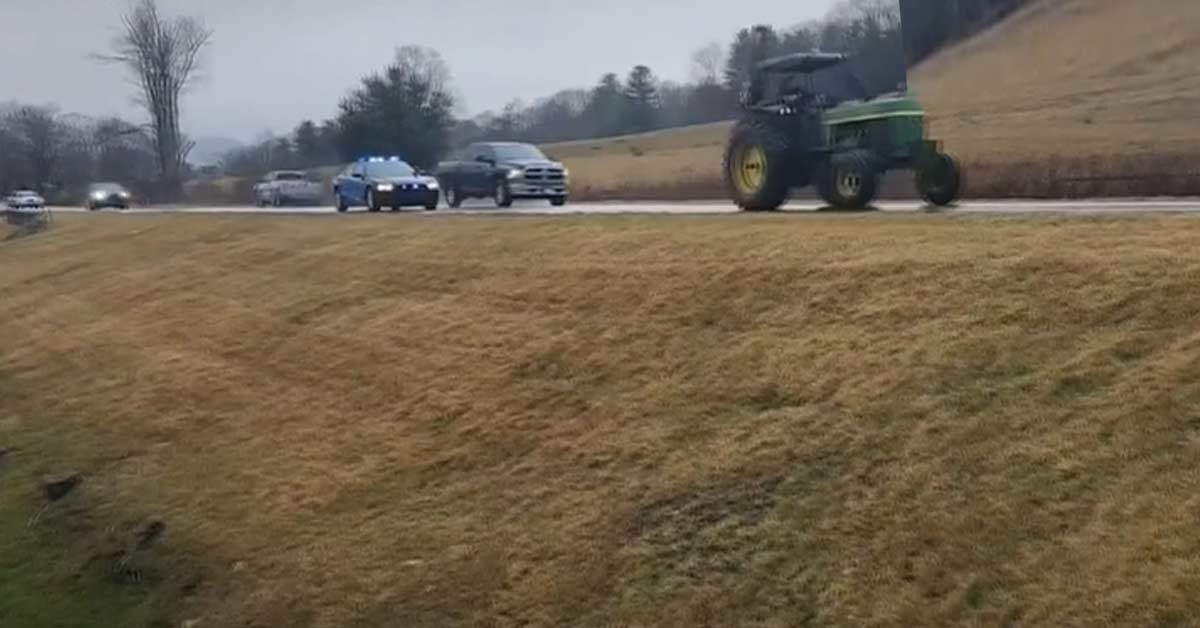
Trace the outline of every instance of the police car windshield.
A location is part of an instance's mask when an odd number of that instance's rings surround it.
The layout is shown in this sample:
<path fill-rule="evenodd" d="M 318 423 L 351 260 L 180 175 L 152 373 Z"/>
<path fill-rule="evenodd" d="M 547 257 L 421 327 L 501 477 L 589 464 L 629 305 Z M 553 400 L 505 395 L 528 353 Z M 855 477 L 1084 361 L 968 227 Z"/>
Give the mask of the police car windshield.
<path fill-rule="evenodd" d="M 415 172 L 412 167 L 406 163 L 399 161 L 386 161 L 382 162 L 371 162 L 366 165 L 366 172 L 368 177 L 373 178 L 389 178 L 413 176 Z"/>

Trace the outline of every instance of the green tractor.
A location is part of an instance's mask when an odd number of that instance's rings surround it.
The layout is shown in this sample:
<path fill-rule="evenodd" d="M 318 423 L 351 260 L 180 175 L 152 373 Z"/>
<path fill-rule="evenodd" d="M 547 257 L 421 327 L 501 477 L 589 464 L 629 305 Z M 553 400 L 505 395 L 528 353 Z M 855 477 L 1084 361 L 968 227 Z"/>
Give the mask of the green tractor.
<path fill-rule="evenodd" d="M 823 88 L 813 76 L 846 63 L 849 58 L 840 54 L 802 53 L 770 59 L 756 65 L 744 99 L 744 113 L 729 139 L 723 166 L 725 185 L 735 203 L 745 211 L 774 211 L 785 203 L 792 189 L 815 186 L 822 199 L 833 209 L 855 210 L 868 208 L 876 197 L 881 176 L 889 170 L 909 169 L 915 172 L 917 190 L 927 203 L 943 208 L 956 202 L 963 186 L 963 173 L 958 163 L 941 149 L 938 142 L 926 138 L 924 108 L 903 90 L 876 96 L 860 86 L 858 98 L 842 98 Z M 854 83 L 853 73 L 842 73 L 841 81 Z"/>

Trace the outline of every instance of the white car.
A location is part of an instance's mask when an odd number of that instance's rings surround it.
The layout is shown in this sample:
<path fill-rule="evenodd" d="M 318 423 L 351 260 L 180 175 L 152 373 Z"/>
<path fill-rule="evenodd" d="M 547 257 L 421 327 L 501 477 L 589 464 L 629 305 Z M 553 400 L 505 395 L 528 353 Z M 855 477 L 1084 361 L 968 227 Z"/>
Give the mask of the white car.
<path fill-rule="evenodd" d="M 268 174 L 264 179 L 254 186 L 255 203 L 260 207 L 271 205 L 278 207 L 288 204 L 302 204 L 306 205 L 319 203 L 324 198 L 324 189 L 321 183 L 311 180 L 305 173 L 296 171 L 276 171 Z"/>
<path fill-rule="evenodd" d="M 44 208 L 45 204 L 44 198 L 35 192 L 28 190 L 17 190 L 5 199 L 5 203 L 10 209 L 17 210 L 34 210 Z"/>

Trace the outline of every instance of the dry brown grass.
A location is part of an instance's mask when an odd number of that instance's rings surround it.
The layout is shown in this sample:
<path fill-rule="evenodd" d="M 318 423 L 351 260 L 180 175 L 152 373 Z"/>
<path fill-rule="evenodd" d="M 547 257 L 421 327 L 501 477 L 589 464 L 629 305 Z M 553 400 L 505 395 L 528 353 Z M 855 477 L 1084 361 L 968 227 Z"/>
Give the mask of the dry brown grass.
<path fill-rule="evenodd" d="M 940 54 L 913 71 L 912 84 L 930 114 L 931 132 L 968 165 L 971 175 L 968 193 L 977 197 L 1060 197 L 1092 193 L 1105 196 L 1200 194 L 1200 124 L 1195 123 L 1200 98 L 1200 4 L 1194 0 L 1042 0 L 992 31 Z M 591 198 L 719 198 L 721 153 L 729 126 L 720 124 L 623 138 L 547 146 L 547 150 L 565 157 L 580 191 Z M 1059 178 L 1102 177 L 1110 179 L 1097 184 L 1060 182 Z"/>
<path fill-rule="evenodd" d="M 1200 223 L 1189 217 L 1109 219 L 806 216 L 678 218 L 498 219 L 367 217 L 361 219 L 105 215 L 62 218 L 53 232 L 0 245 L 0 446 L 15 446 L 43 472 L 80 469 L 95 526 L 154 515 L 168 524 L 167 544 L 205 576 L 194 596 L 176 601 L 176 620 L 198 616 L 206 626 L 998 626 L 1183 626 L 1200 614 L 1200 295 Z M 69 559 L 55 549 L 46 565 Z"/>

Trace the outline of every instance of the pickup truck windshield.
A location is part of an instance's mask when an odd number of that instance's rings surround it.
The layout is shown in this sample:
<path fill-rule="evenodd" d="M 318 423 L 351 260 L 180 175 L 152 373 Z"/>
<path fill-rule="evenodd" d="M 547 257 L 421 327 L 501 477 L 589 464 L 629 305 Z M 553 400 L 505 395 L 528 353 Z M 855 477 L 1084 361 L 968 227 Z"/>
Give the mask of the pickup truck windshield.
<path fill-rule="evenodd" d="M 368 163 L 366 167 L 367 176 L 371 178 L 388 178 L 413 176 L 416 172 L 407 163 L 395 161 Z"/>
<path fill-rule="evenodd" d="M 528 145 L 505 145 L 503 146 L 495 146 L 494 151 L 499 161 L 540 160 L 547 160 L 546 156 L 536 147 Z"/>

